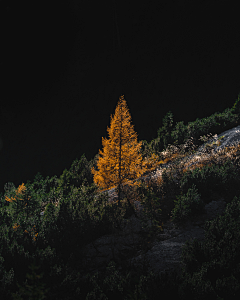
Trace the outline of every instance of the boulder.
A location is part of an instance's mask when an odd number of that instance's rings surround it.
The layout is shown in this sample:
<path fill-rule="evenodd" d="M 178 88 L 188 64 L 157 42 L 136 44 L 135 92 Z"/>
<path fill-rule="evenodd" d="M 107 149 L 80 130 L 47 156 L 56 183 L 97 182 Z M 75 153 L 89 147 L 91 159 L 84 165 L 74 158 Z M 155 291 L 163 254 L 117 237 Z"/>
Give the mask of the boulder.
<path fill-rule="evenodd" d="M 149 265 L 149 270 L 157 274 L 172 270 L 174 269 L 180 272 L 182 265 L 181 258 L 182 248 L 186 241 L 196 239 L 200 241 L 204 241 L 204 226 L 205 222 L 211 220 L 215 219 L 218 215 L 222 215 L 225 211 L 226 203 L 223 198 L 222 198 L 217 201 L 213 201 L 205 205 L 204 213 L 194 218 L 194 221 L 187 221 L 184 225 L 178 226 L 170 221 L 165 224 L 163 233 L 158 234 L 155 240 L 152 245 L 152 247 L 147 253 L 138 255 L 132 259 L 131 263 L 137 264 L 141 264 L 145 261 L 147 261 Z"/>
<path fill-rule="evenodd" d="M 203 214 L 198 216 L 192 221 L 187 221 L 184 225 L 178 226 L 170 220 L 163 226 L 163 231 L 159 233 L 151 240 L 147 242 L 147 247 L 144 241 L 144 235 L 150 229 L 144 229 L 139 218 L 134 215 L 123 221 L 121 228 L 112 234 L 102 236 L 84 247 L 84 258 L 85 256 L 84 268 L 88 273 L 92 274 L 97 271 L 101 271 L 112 259 L 126 265 L 140 265 L 147 264 L 148 270 L 157 274 L 174 269 L 180 272 L 182 265 L 181 258 L 182 248 L 187 240 L 191 240 L 195 238 L 201 241 L 204 241 L 204 225 L 205 221 L 214 219 L 219 214 L 223 214 L 225 209 L 226 203 L 222 197 L 217 201 L 213 201 L 205 205 L 205 209 Z M 146 222 L 150 227 L 150 219 Z"/>

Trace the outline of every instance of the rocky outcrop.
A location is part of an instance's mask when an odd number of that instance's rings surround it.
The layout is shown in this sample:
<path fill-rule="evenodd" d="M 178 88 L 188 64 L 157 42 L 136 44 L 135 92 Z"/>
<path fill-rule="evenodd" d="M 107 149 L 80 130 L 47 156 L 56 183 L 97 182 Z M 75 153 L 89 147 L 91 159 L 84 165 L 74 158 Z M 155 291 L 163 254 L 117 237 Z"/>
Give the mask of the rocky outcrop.
<path fill-rule="evenodd" d="M 129 265 L 142 265 L 147 263 L 148 269 L 157 274 L 174 269 L 180 271 L 182 265 L 181 258 L 182 248 L 187 240 L 191 240 L 195 238 L 201 241 L 204 241 L 204 224 L 206 220 L 212 220 L 219 214 L 223 214 L 226 204 L 223 198 L 217 201 L 213 201 L 206 205 L 203 214 L 195 218 L 193 222 L 189 221 L 181 226 L 176 226 L 170 219 L 163 227 L 163 231 L 155 236 L 153 240 L 148 241 L 147 246 L 143 242 L 143 238 L 148 229 L 144 229 L 139 218 L 134 215 L 124 221 L 120 229 L 112 234 L 103 236 L 99 238 L 92 243 L 88 244 L 84 249 L 85 253 L 85 268 L 89 273 L 93 273 L 102 269 L 113 259 L 124 264 L 124 262 Z M 150 219 L 147 224 L 150 225 Z"/>
<path fill-rule="evenodd" d="M 182 266 L 181 258 L 182 248 L 188 239 L 189 240 L 197 239 L 200 241 L 204 241 L 204 225 L 206 220 L 212 220 L 217 217 L 218 214 L 221 215 L 225 212 L 226 203 L 223 198 L 218 201 L 213 201 L 205 205 L 205 213 L 194 218 L 194 221 L 187 221 L 184 225 L 180 226 L 176 226 L 173 222 L 170 221 L 164 225 L 164 229 L 163 233 L 157 235 L 155 240 L 152 245 L 152 247 L 144 256 L 144 260 L 147 260 L 149 264 L 149 269 L 155 273 L 160 273 L 174 269 L 179 271 Z M 134 263 L 142 263 L 143 255 L 141 254 L 134 258 L 133 259 Z"/>

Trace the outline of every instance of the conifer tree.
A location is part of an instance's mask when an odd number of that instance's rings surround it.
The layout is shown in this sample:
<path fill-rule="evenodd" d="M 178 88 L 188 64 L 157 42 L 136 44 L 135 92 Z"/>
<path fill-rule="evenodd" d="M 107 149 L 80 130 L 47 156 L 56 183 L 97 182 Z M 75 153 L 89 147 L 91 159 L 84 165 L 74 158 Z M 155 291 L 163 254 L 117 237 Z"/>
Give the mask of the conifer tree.
<path fill-rule="evenodd" d="M 103 150 L 99 150 L 99 157 L 97 163 L 98 170 L 92 169 L 92 172 L 94 176 L 94 182 L 102 189 L 109 189 L 117 186 L 118 194 L 118 205 L 120 205 L 120 195 L 123 184 L 128 183 L 142 175 L 144 171 L 142 164 L 142 157 L 140 151 L 142 143 L 137 141 L 137 135 L 131 123 L 131 118 L 124 95 L 119 97 L 119 101 L 116 108 L 114 116 L 111 115 L 110 127 L 107 127 L 109 138 L 102 138 Z"/>

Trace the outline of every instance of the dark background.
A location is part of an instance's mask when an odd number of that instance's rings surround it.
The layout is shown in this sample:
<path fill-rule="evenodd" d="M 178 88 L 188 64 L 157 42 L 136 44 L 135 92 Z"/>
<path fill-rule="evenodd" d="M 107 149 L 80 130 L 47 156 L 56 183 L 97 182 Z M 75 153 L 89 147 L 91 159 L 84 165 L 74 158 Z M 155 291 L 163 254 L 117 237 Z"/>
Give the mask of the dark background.
<path fill-rule="evenodd" d="M 120 95 L 124 94 L 131 114 L 132 120 L 140 140 L 149 141 L 157 136 L 157 131 L 162 125 L 162 119 L 170 109 L 173 113 L 174 120 L 187 122 L 208 116 L 233 105 L 240 91 L 240 54 L 239 50 L 240 24 L 237 6 L 231 6 L 228 1 L 157 1 L 125 1 L 121 0 L 94 1 L 69 0 L 64 3 L 49 1 L 45 3 L 40 1 L 23 2 L 19 1 L 1 1 L 0 6 L 1 48 L 0 59 L 1 80 L 0 99 L 0 193 L 6 182 L 13 182 L 16 186 L 33 178 L 38 171 L 44 176 L 60 175 L 65 168 L 69 168 L 74 159 L 80 158 L 83 152 L 90 161 L 102 146 L 101 141 L 107 134 L 106 130 L 110 123 L 110 115 L 113 114 Z"/>

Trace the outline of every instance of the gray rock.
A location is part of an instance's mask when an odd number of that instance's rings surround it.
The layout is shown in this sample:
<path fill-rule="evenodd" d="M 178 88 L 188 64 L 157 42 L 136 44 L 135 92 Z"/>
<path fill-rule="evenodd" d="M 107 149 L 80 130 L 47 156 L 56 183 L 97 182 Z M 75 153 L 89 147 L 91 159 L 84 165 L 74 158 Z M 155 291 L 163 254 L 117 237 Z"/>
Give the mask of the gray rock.
<path fill-rule="evenodd" d="M 146 252 L 141 248 L 142 234 L 148 230 L 143 228 L 140 219 L 133 215 L 132 215 L 130 219 L 124 220 L 121 229 L 115 233 L 108 235 L 102 237 L 89 244 L 84 248 L 86 260 L 85 261 L 85 267 L 89 273 L 93 273 L 98 270 L 99 271 L 107 265 L 113 258 L 120 262 L 126 261 L 128 264 L 135 265 L 142 265 L 147 262 L 149 270 L 157 274 L 174 269 L 180 272 L 182 266 L 181 258 L 182 248 L 186 241 L 196 238 L 202 242 L 204 239 L 204 225 L 206 220 L 212 220 L 219 214 L 223 214 L 225 209 L 226 203 L 223 198 L 218 201 L 213 201 L 206 205 L 204 213 L 196 217 L 193 222 L 189 221 L 184 224 L 185 225 L 178 226 L 171 221 L 167 222 L 163 227 L 163 231 L 151 242 L 150 249 Z M 148 224 L 150 227 L 150 220 L 148 220 Z"/>
<path fill-rule="evenodd" d="M 180 158 L 178 163 L 186 166 L 186 164 L 188 168 L 204 160 L 205 159 L 210 159 L 212 154 L 213 155 L 219 153 L 227 147 L 236 146 L 240 144 L 240 125 L 236 127 L 235 127 L 224 132 L 218 135 L 217 134 L 211 139 L 198 148 L 194 154 L 185 157 L 181 159 Z M 169 163 L 161 165 L 153 172 L 152 172 L 151 176 L 154 180 L 155 179 L 161 175 L 164 169 L 168 169 L 170 167 L 174 167 L 174 163 L 169 162 Z M 219 145 L 217 142 L 219 138 Z M 210 147 L 206 146 L 208 145 L 212 145 Z"/>
<path fill-rule="evenodd" d="M 214 147 L 213 152 L 215 153 L 219 151 L 224 149 L 225 147 L 236 146 L 240 143 L 240 125 L 238 126 L 223 132 L 202 145 L 198 150 L 198 154 L 202 153 L 206 149 L 206 145 L 210 143 L 213 143 L 219 139 L 221 144 L 219 146 L 215 145 L 212 146 Z M 221 139 L 219 138 L 224 137 Z"/>
<path fill-rule="evenodd" d="M 197 216 L 193 222 L 189 221 L 181 226 L 177 226 L 172 222 L 168 222 L 165 226 L 163 234 L 159 234 L 153 244 L 152 249 L 148 251 L 145 255 L 139 255 L 132 259 L 132 263 L 137 265 L 143 263 L 143 261 L 147 261 L 149 265 L 149 270 L 155 272 L 153 273 L 158 274 L 175 269 L 180 273 L 182 265 L 181 258 L 182 248 L 186 242 L 186 241 L 196 239 L 200 241 L 204 241 L 204 225 L 207 220 L 213 220 L 217 215 L 221 215 L 225 212 L 226 203 L 223 198 L 218 201 L 213 201 L 205 205 L 205 210 L 204 214 Z"/>
<path fill-rule="evenodd" d="M 90 243 L 84 247 L 84 257 L 86 257 L 85 263 L 85 267 L 88 271 L 90 273 L 94 272 L 103 268 L 109 263 L 111 259 L 116 259 L 120 262 L 128 256 L 134 253 L 138 247 L 141 241 L 141 232 L 144 232 L 144 229 L 141 224 L 141 221 L 132 214 L 131 218 L 124 220 L 122 224 L 120 229 L 116 230 L 114 234 L 105 235 L 97 239 L 92 243 Z"/>

